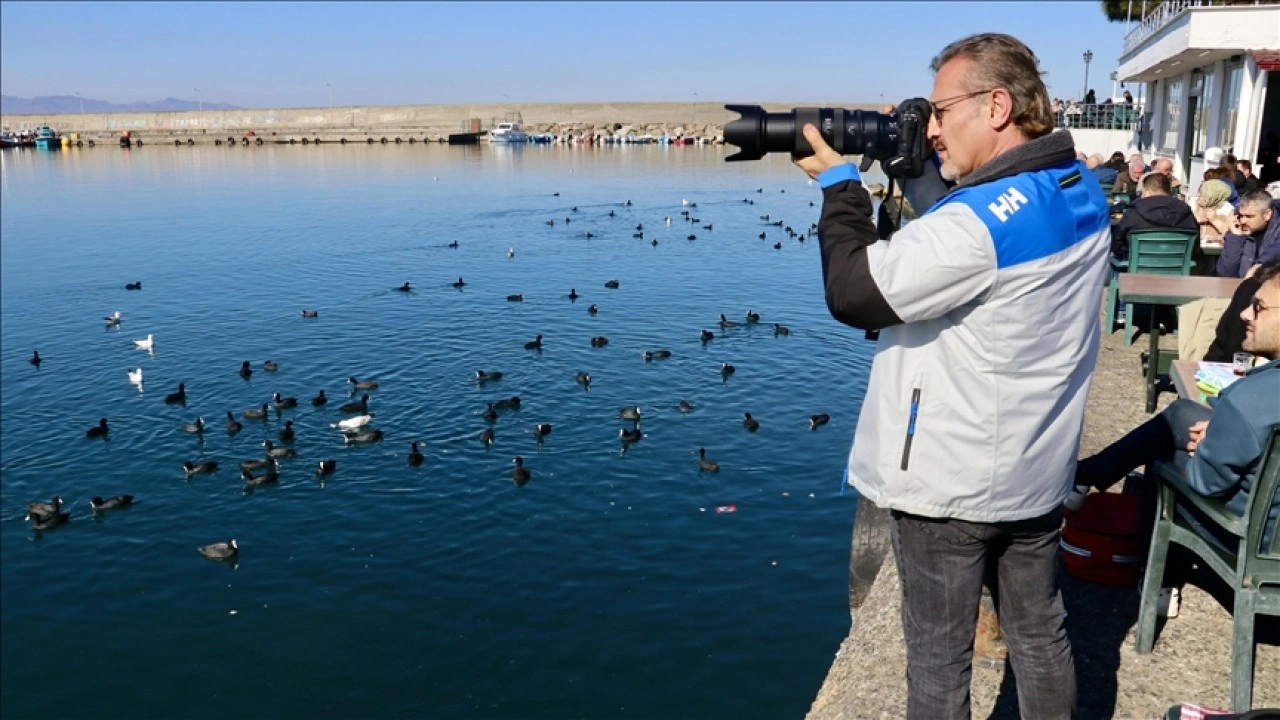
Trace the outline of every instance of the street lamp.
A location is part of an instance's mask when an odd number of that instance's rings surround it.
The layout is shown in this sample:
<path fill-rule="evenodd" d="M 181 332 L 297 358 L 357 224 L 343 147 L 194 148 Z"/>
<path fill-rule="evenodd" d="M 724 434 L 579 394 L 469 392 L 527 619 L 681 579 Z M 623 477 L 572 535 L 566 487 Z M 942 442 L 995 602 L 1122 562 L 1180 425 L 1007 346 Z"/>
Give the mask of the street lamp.
<path fill-rule="evenodd" d="M 329 109 L 332 109 L 333 107 L 332 91 L 330 83 L 326 82 L 325 86 L 328 92 Z"/>
<path fill-rule="evenodd" d="M 198 108 L 201 113 L 202 111 L 202 96 L 200 90 L 197 88 L 195 88 L 194 91 L 197 95 L 198 101 Z"/>
<path fill-rule="evenodd" d="M 697 113 L 699 98 L 699 92 L 693 92 L 694 99 L 693 112 L 693 125 L 696 126 L 697 124 Z"/>
<path fill-rule="evenodd" d="M 79 100 L 80 108 L 80 114 L 84 115 L 84 110 L 83 99 L 79 91 L 76 91 L 76 95 Z"/>
<path fill-rule="evenodd" d="M 1088 84 L 1089 66 L 1093 58 L 1093 54 L 1090 50 L 1086 50 L 1083 56 L 1085 67 L 1085 72 L 1084 95 L 1087 96 L 1088 92 Z"/>

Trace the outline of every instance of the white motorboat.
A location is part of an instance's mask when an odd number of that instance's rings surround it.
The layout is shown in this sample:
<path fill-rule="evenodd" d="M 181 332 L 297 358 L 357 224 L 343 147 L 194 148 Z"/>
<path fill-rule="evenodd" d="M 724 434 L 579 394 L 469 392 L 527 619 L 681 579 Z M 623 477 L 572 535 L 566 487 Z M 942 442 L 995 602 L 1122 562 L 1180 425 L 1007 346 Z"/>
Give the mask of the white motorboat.
<path fill-rule="evenodd" d="M 499 122 L 495 126 L 489 133 L 490 143 L 524 143 L 528 142 L 528 136 L 519 122 Z"/>

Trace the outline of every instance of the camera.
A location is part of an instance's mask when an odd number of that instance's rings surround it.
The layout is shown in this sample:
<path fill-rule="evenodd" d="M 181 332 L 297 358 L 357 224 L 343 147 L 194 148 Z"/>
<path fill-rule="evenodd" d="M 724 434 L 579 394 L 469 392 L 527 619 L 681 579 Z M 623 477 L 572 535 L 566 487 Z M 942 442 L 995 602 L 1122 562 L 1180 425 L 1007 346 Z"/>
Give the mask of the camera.
<path fill-rule="evenodd" d="M 793 108 L 790 112 L 768 113 L 761 106 L 725 104 L 725 109 L 739 114 L 740 118 L 730 121 L 724 128 L 725 142 L 738 146 L 739 152 L 727 158 L 728 162 L 757 160 L 770 152 L 790 152 L 794 158 L 810 155 L 814 152 L 802 132 L 804 124 L 813 124 L 832 148 L 841 154 L 861 154 L 860 170 L 865 172 L 877 159 L 888 176 L 898 178 L 919 177 L 930 154 L 926 133 L 931 107 L 923 98 L 912 98 L 901 103 L 893 114 L 837 108 Z"/>

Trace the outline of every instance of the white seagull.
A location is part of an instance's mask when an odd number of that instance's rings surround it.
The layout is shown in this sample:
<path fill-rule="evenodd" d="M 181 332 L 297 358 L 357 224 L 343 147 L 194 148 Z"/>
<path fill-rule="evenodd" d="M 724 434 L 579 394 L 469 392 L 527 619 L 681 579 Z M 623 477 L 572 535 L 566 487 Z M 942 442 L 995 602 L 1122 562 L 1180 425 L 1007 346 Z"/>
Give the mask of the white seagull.
<path fill-rule="evenodd" d="M 121 314 L 118 310 L 112 314 L 114 315 L 103 317 L 108 327 L 118 327 L 121 322 Z"/>
<path fill-rule="evenodd" d="M 137 349 L 152 351 L 153 349 L 153 334 L 149 334 L 146 338 L 141 340 L 135 339 L 133 341 Z"/>
<path fill-rule="evenodd" d="M 331 424 L 331 428 L 338 429 L 344 431 L 357 429 L 369 423 L 372 419 L 372 414 L 365 414 L 343 420 L 337 423 Z"/>
<path fill-rule="evenodd" d="M 507 254 L 508 258 L 514 258 L 515 252 L 513 247 L 509 247 Z"/>
<path fill-rule="evenodd" d="M 129 380 L 132 384 L 141 385 L 143 381 L 143 372 L 141 367 L 136 369 L 127 371 Z"/>

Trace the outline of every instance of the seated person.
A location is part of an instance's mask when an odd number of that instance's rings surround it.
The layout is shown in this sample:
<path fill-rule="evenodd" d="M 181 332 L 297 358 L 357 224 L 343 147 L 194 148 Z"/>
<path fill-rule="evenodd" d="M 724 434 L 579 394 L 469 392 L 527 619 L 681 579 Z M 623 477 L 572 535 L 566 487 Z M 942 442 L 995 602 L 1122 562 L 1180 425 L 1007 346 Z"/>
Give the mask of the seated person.
<path fill-rule="evenodd" d="M 1245 180 L 1243 187 L 1238 189 L 1239 193 L 1246 194 L 1260 188 L 1257 178 L 1253 175 L 1252 168 L 1252 163 L 1247 159 L 1240 159 L 1237 164 L 1237 168 Z"/>
<path fill-rule="evenodd" d="M 1185 203 L 1170 197 L 1171 186 L 1168 176 L 1154 171 L 1143 176 L 1140 187 L 1141 197 L 1132 202 L 1120 221 L 1112 229 L 1112 255 L 1119 259 L 1127 259 L 1129 252 L 1129 233 L 1136 230 L 1158 229 L 1185 230 L 1191 233 L 1199 234 L 1199 224 L 1190 207 Z"/>
<path fill-rule="evenodd" d="M 1118 173 L 1124 172 L 1128 166 L 1123 152 L 1118 150 L 1112 153 L 1106 164 L 1110 165 Z"/>
<path fill-rule="evenodd" d="M 1231 190 L 1226 182 L 1216 179 L 1210 179 L 1201 184 L 1199 194 L 1192 203 L 1193 212 L 1201 228 L 1201 242 L 1219 243 L 1224 235 L 1231 229 L 1234 208 L 1228 201 Z"/>
<path fill-rule="evenodd" d="M 1235 215 L 1235 227 L 1223 237 L 1223 250 L 1217 262 L 1216 272 L 1219 277 L 1245 277 L 1253 271 L 1254 266 L 1280 256 L 1280 217 L 1277 213 L 1277 202 L 1266 191 L 1255 191 L 1242 198 Z"/>
<path fill-rule="evenodd" d="M 1111 189 L 1112 194 L 1119 193 L 1126 193 L 1132 196 L 1137 194 L 1138 183 L 1147 170 L 1145 163 L 1140 155 L 1135 154 L 1128 162 L 1125 172 L 1119 173 L 1114 182 Z"/>
<path fill-rule="evenodd" d="M 1094 173 L 1102 187 L 1107 188 L 1111 187 L 1114 183 L 1118 173 L 1115 167 L 1110 164 L 1104 164 L 1100 155 L 1095 153 L 1089 156 L 1086 161 L 1086 166 Z"/>
<path fill-rule="evenodd" d="M 1253 297 L 1260 286 L 1255 272 L 1255 276 L 1246 278 L 1241 281 L 1216 325 L 1214 338 L 1201 359 L 1206 362 L 1232 362 L 1236 352 L 1243 352 L 1243 341 L 1245 337 L 1246 325 L 1241 318 L 1241 314 L 1245 308 L 1251 305 Z M 1280 266 L 1280 261 L 1274 261 L 1268 265 Z M 1259 273 L 1268 266 L 1260 266 Z"/>
<path fill-rule="evenodd" d="M 1171 195 L 1177 196 L 1180 193 L 1176 192 L 1181 188 L 1181 182 L 1173 175 L 1174 164 L 1172 159 L 1165 157 L 1157 157 L 1151 164 L 1153 172 L 1157 172 L 1165 175 L 1170 178 L 1172 190 Z"/>
<path fill-rule="evenodd" d="M 1246 182 L 1246 178 L 1238 167 L 1238 161 L 1235 155 L 1230 153 L 1226 153 L 1220 158 L 1219 167 L 1227 171 L 1227 175 L 1223 178 L 1231 182 L 1238 193 L 1243 193 Z"/>
<path fill-rule="evenodd" d="M 1184 471 L 1188 486 L 1201 495 L 1226 499 L 1228 509 L 1242 515 L 1249 491 L 1256 481 L 1262 455 L 1274 424 L 1280 424 L 1280 313 L 1280 263 L 1270 263 L 1257 273 L 1258 288 L 1240 317 L 1246 327 L 1242 349 L 1258 356 L 1265 364 L 1251 368 L 1245 376 L 1221 392 L 1216 407 L 1211 409 L 1188 399 L 1178 399 L 1159 414 L 1097 454 L 1078 462 L 1075 477 L 1076 488 L 1067 501 L 1068 507 L 1077 507 L 1091 487 L 1104 491 L 1126 477 L 1129 472 L 1159 459 L 1173 459 L 1177 451 L 1186 451 Z M 1272 500 L 1264 541 L 1273 533 L 1280 502 L 1280 496 Z"/>
<path fill-rule="evenodd" d="M 1229 186 L 1230 190 L 1228 201 L 1233 208 L 1236 206 L 1239 200 L 1239 194 L 1235 187 L 1230 173 L 1226 168 L 1216 167 L 1204 171 L 1202 179 L 1206 181 L 1213 179 L 1221 179 Z"/>

